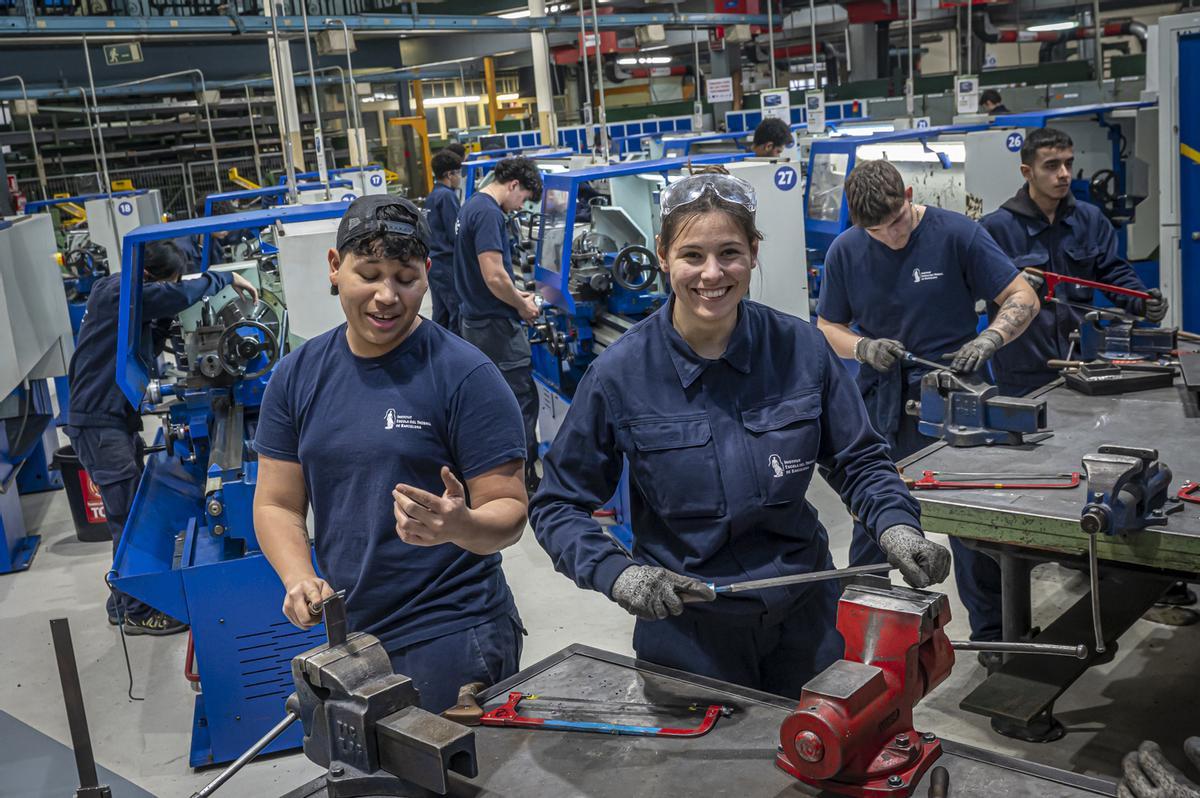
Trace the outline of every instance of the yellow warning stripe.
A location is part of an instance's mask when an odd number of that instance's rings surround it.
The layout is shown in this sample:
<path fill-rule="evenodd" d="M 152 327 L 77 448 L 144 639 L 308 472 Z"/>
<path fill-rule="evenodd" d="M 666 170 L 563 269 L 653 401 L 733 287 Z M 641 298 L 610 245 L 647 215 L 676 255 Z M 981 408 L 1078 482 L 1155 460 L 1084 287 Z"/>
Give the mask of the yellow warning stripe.
<path fill-rule="evenodd" d="M 1181 142 L 1180 147 L 1180 151 L 1182 155 L 1195 163 L 1200 164 L 1200 151 L 1197 150 Z"/>

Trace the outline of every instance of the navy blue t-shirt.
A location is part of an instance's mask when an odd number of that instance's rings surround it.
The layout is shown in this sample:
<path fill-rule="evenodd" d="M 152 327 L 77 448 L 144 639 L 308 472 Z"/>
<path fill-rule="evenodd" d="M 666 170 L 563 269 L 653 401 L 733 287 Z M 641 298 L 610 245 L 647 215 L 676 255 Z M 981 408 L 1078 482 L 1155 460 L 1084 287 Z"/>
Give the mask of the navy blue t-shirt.
<path fill-rule="evenodd" d="M 448 271 L 452 270 L 454 254 L 455 230 L 460 204 L 456 193 L 443 183 L 436 183 L 426 201 L 427 219 L 432 235 L 430 257 L 435 267 L 443 267 Z"/>
<path fill-rule="evenodd" d="M 479 556 L 449 543 L 427 548 L 404 543 L 395 532 L 392 490 L 400 482 L 440 495 L 445 491 L 439 469 L 447 464 L 461 482 L 525 455 L 524 435 L 519 406 L 497 368 L 477 349 L 433 323 L 424 320 L 395 350 L 376 358 L 358 358 L 348 347 L 345 324 L 310 340 L 280 362 L 263 398 L 254 446 L 263 456 L 301 464 L 315 522 L 314 534 L 317 563 L 324 578 L 337 590 L 346 589 L 350 629 L 376 635 L 389 651 L 472 627 L 515 609 L 498 554 Z"/>
<path fill-rule="evenodd" d="M 840 234 L 829 248 L 817 315 L 831 323 L 854 324 L 866 337 L 897 339 L 913 354 L 933 361 L 956 351 L 976 335 L 978 319 L 975 302 L 993 300 L 1019 275 L 1011 260 L 980 225 L 963 215 L 929 206 L 904 249 L 894 250 L 870 237 L 862 227 L 854 226 Z"/>
<path fill-rule="evenodd" d="M 493 251 L 501 253 L 505 270 L 511 279 L 513 273 L 509 236 L 505 215 L 495 199 L 485 192 L 480 191 L 471 196 L 462 206 L 459 213 L 454 253 L 454 266 L 455 284 L 461 298 L 460 314 L 465 319 L 506 318 L 519 321 L 517 310 L 498 299 L 487 286 L 480 268 L 479 253 Z"/>

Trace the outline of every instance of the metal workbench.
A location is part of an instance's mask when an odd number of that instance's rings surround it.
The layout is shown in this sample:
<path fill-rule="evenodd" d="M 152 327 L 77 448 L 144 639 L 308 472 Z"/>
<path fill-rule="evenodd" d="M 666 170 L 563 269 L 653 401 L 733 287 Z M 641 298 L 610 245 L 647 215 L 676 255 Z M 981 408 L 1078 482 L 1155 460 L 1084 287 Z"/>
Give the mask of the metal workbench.
<path fill-rule="evenodd" d="M 650 798 L 687 795 L 753 797 L 819 795 L 774 766 L 779 727 L 796 702 L 642 662 L 577 644 L 527 668 L 480 696 L 488 710 L 502 703 L 510 690 L 587 699 L 680 704 L 690 700 L 734 706 L 734 715 L 722 719 L 703 737 L 687 739 L 628 737 L 562 731 L 483 727 L 475 729 L 479 776 L 469 780 L 454 776 L 451 796 L 482 798 L 529 796 L 589 796 L 593 798 Z M 950 771 L 950 794 L 957 798 L 1077 798 L 1116 795 L 1113 781 L 1083 776 L 944 741 L 944 753 L 937 763 Z M 325 794 L 319 780 L 293 792 L 286 798 L 314 798 Z M 913 795 L 925 798 L 928 775 Z M 628 722 L 654 722 L 640 717 Z"/>
<path fill-rule="evenodd" d="M 1113 396 L 1088 396 L 1069 390 L 1059 380 L 1031 395 L 1047 400 L 1048 423 L 1054 434 L 1034 443 L 1018 446 L 956 448 L 939 442 L 899 462 L 907 477 L 919 478 L 922 472 L 1056 473 L 1082 471 L 1081 458 L 1108 443 L 1155 448 L 1173 473 L 1172 495 L 1185 480 L 1200 478 L 1200 416 L 1194 400 L 1178 379 L 1173 387 Z M 1086 564 L 1087 537 L 1078 524 L 1086 493 L 1086 479 L 1077 488 L 1064 490 L 970 490 L 916 491 L 926 530 L 954 536 L 998 559 L 1003 573 L 1004 638 L 1018 641 L 1031 633 L 1030 570 L 1040 561 Z M 1099 537 L 1098 548 L 1102 565 L 1101 602 L 1105 636 L 1112 643 L 1155 602 L 1172 580 L 1200 574 L 1200 505 L 1185 504 L 1162 525 L 1128 537 Z M 964 708 L 990 716 L 997 731 L 1041 739 L 1058 733 L 1049 717 L 1055 699 L 1097 658 L 1087 662 L 1015 656 L 963 701 Z M 1038 641 L 1072 643 L 1093 641 L 1087 596 L 1037 636 Z"/>

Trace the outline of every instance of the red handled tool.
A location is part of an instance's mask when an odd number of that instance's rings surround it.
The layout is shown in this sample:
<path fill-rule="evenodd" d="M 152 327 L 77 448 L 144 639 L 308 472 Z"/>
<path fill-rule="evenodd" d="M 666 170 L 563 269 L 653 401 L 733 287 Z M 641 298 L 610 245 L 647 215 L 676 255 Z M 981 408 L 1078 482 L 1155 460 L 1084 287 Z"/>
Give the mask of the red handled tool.
<path fill-rule="evenodd" d="M 1137 290 L 1066 275 L 1034 269 L 1026 269 L 1030 272 L 1036 274 L 1044 279 L 1046 291 L 1045 299 L 1050 300 L 1055 299 L 1055 292 L 1058 284 L 1063 283 L 1078 285 L 1103 291 L 1109 293 L 1119 294 L 1144 299 L 1150 299 L 1151 295 L 1145 291 Z"/>
<path fill-rule="evenodd" d="M 483 725 L 514 727 L 636 736 L 686 738 L 702 736 L 711 730 L 719 717 L 729 717 L 733 711 L 731 707 L 715 704 L 710 705 L 694 704 L 681 708 L 688 711 L 704 712 L 703 718 L 697 727 L 686 728 L 614 723 L 605 721 L 589 721 L 527 716 L 520 714 L 519 705 L 525 700 L 567 704 L 600 705 L 606 702 L 592 702 L 580 699 L 551 699 L 521 692 L 510 692 L 506 703 L 482 714 L 479 723 Z M 630 708 L 652 712 L 658 710 L 664 712 L 678 711 L 681 707 L 659 707 L 649 704 L 613 704 L 626 712 Z"/>
<path fill-rule="evenodd" d="M 1010 474 L 975 472 L 949 473 L 925 470 L 919 479 L 904 478 L 906 485 L 912 490 L 994 489 L 1032 490 L 1039 489 L 1069 489 L 1077 487 L 1080 483 L 1080 472 L 1049 474 Z M 974 478 L 964 481 L 942 479 L 946 477 L 961 477 Z M 1015 480 L 1032 480 L 1023 482 Z"/>
<path fill-rule="evenodd" d="M 1191 503 L 1200 504 L 1200 483 L 1192 481 L 1187 481 L 1182 485 L 1177 494 L 1178 499 Z"/>

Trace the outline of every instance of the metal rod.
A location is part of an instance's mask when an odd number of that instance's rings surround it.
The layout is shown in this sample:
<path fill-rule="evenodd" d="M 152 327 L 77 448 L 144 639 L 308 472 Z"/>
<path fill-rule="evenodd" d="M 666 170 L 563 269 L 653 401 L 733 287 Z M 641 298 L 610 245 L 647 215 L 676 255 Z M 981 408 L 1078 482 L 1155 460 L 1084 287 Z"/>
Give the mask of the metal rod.
<path fill-rule="evenodd" d="M 261 155 L 257 139 L 254 121 L 254 113 L 252 103 L 252 93 L 249 84 L 245 86 L 246 101 L 250 124 L 250 130 L 254 154 L 254 165 L 256 177 L 256 181 L 260 187 L 263 183 L 261 169 Z"/>
<path fill-rule="evenodd" d="M 583 106 L 583 110 L 585 130 L 585 142 L 593 136 L 592 97 L 589 69 L 586 56 L 586 44 L 587 36 L 583 4 L 583 0 L 579 1 L 579 17 L 581 29 L 580 41 L 581 45 L 580 52 L 580 62 L 583 74 L 585 86 L 585 100 Z M 594 140 L 592 148 L 594 152 Z M 599 43 L 597 40 L 597 48 Z"/>
<path fill-rule="evenodd" d="M 30 110 L 28 97 L 24 80 L 21 76 L 14 75 L 12 76 L 0 77 L 0 82 L 15 80 L 19 83 L 31 142 L 37 176 L 43 195 L 43 199 L 50 199 L 49 195 L 45 170 L 38 146 L 33 123 L 33 115 Z"/>
<path fill-rule="evenodd" d="M 973 54 L 972 50 L 973 46 L 973 0 L 968 0 L 965 10 L 967 30 L 967 74 L 974 74 L 974 69 Z"/>
<path fill-rule="evenodd" d="M 348 149 L 352 151 L 350 140 L 354 126 L 351 113 L 349 88 L 347 84 L 345 70 L 339 66 L 335 65 L 315 69 L 317 73 L 335 70 L 338 72 L 343 90 L 344 110 L 346 116 L 347 132 L 347 143 Z M 354 166 L 353 158 L 349 157 L 348 151 L 348 165 Z M 332 152 L 330 161 L 336 165 L 336 159 L 332 159 Z"/>
<path fill-rule="evenodd" d="M 328 165 L 325 153 L 325 145 L 321 120 L 319 96 L 314 69 L 311 44 L 311 35 L 308 21 L 307 2 L 303 1 L 299 4 L 301 9 L 308 69 L 310 81 L 310 89 L 312 108 L 314 116 L 314 146 L 320 180 L 325 186 L 325 195 L 326 202 L 332 200 L 331 188 L 329 184 Z"/>
<path fill-rule="evenodd" d="M 889 564 L 883 563 L 799 574 L 733 583 L 713 587 L 717 594 L 734 593 L 783 586 L 809 583 L 869 574 L 887 573 L 895 568 Z"/>
<path fill-rule="evenodd" d="M 777 83 L 775 50 L 774 39 L 773 7 L 774 0 L 767 0 L 768 41 L 769 54 L 769 62 L 771 66 L 771 84 L 772 88 L 779 88 Z"/>
<path fill-rule="evenodd" d="M 88 129 L 89 135 L 97 177 L 99 179 L 101 170 L 99 156 L 95 138 L 95 125 L 87 98 L 86 90 L 82 87 L 76 87 L 81 94 L 85 120 Z M 100 187 L 102 192 L 104 187 Z"/>
<path fill-rule="evenodd" d="M 913 40 L 913 33 L 914 11 L 913 0 L 908 0 L 907 13 L 907 55 L 908 77 L 906 83 L 906 112 L 911 122 L 914 112 L 914 96 L 915 92 L 914 73 Z"/>
<path fill-rule="evenodd" d="M 298 203 L 299 199 L 296 183 L 296 172 L 294 158 L 290 140 L 290 130 L 287 120 L 287 109 L 284 105 L 285 101 L 281 85 L 277 89 L 278 98 L 279 128 L 281 137 L 282 153 L 285 166 L 287 192 L 290 204 Z M 280 54 L 280 46 L 287 46 L 286 41 L 280 39 L 276 16 L 282 9 L 282 5 L 275 5 L 276 0 L 267 0 L 272 4 L 270 16 L 276 73 L 281 83 L 285 77 L 285 72 Z"/>
<path fill-rule="evenodd" d="M 1098 545 L 1095 534 L 1089 534 L 1088 555 L 1090 596 L 1095 638 L 1095 650 L 1098 655 L 1104 653 L 1106 649 L 1102 628 L 1100 603 L 1099 582 Z"/>
<path fill-rule="evenodd" d="M 846 80 L 850 82 L 853 70 L 852 63 L 852 54 L 850 28 L 848 24 L 844 32 L 844 36 L 846 52 L 846 69 L 847 75 Z"/>
<path fill-rule="evenodd" d="M 908 362 L 928 367 L 935 370 L 943 370 L 949 367 L 947 364 L 941 364 L 925 359 L 919 357 L 909 352 L 905 352 L 902 359 Z"/>
<path fill-rule="evenodd" d="M 952 648 L 961 651 L 976 651 L 1021 654 L 1033 654 L 1071 657 L 1082 660 L 1087 658 L 1088 654 L 1087 646 L 1083 644 L 1069 645 L 992 641 L 951 641 Z"/>
<path fill-rule="evenodd" d="M 200 790 L 192 794 L 191 798 L 207 798 L 260 753 L 267 746 L 289 728 L 292 723 L 299 719 L 299 714 L 290 711 L 282 720 L 235 760 L 214 779 Z"/>
<path fill-rule="evenodd" d="M 84 703 L 68 620 L 64 618 L 50 619 L 52 639 L 66 708 L 70 734 L 81 788 L 99 788 L 98 776 L 88 728 Z"/>
<path fill-rule="evenodd" d="M 819 88 L 820 84 L 817 71 L 817 46 L 816 33 L 815 10 L 815 0 L 809 0 L 810 12 L 810 43 L 812 62 L 813 88 Z"/>
<path fill-rule="evenodd" d="M 596 38 L 595 57 L 597 72 L 597 85 L 599 100 L 599 117 L 600 135 L 602 136 L 601 147 L 602 156 L 606 164 L 609 160 L 610 156 L 606 118 L 606 106 L 604 82 L 602 71 L 601 46 L 601 41 L 599 23 L 596 0 L 591 0 L 594 33 Z"/>
<path fill-rule="evenodd" d="M 103 137 L 103 129 L 97 112 L 94 116 L 94 120 L 104 181 L 102 192 L 106 194 L 112 192 Z M 81 37 L 89 83 L 91 91 L 93 109 L 97 106 L 94 78 L 86 34 Z M 120 241 L 121 237 L 117 235 L 115 240 Z M 115 229 L 115 219 L 114 221 L 114 233 Z"/>
<path fill-rule="evenodd" d="M 694 64 L 694 85 L 695 95 L 693 99 L 693 106 L 694 114 L 698 119 L 702 119 L 703 113 L 703 107 L 701 97 L 701 70 L 699 50 L 697 34 L 697 30 L 694 26 L 691 30 L 691 36 L 693 48 Z M 702 124 L 695 124 L 698 129 L 702 129 Z M 653 80 L 652 76 L 648 81 L 648 86 Z"/>
<path fill-rule="evenodd" d="M 1103 91 L 1103 62 L 1101 38 L 1100 5 L 1100 0 L 1093 0 L 1093 22 L 1095 57 L 1095 67 L 1098 90 Z"/>
<path fill-rule="evenodd" d="M 365 143 L 365 132 L 361 140 L 358 133 L 363 129 L 361 113 L 353 70 L 350 48 L 350 35 L 348 27 L 343 18 L 328 18 L 323 21 L 325 25 L 335 22 L 342 26 L 344 37 L 344 44 L 346 51 L 348 80 L 353 100 L 353 109 L 355 122 L 353 136 L 355 145 L 351 148 L 350 159 L 352 166 L 362 166 L 366 165 L 365 153 L 360 151 L 361 145 Z"/>

